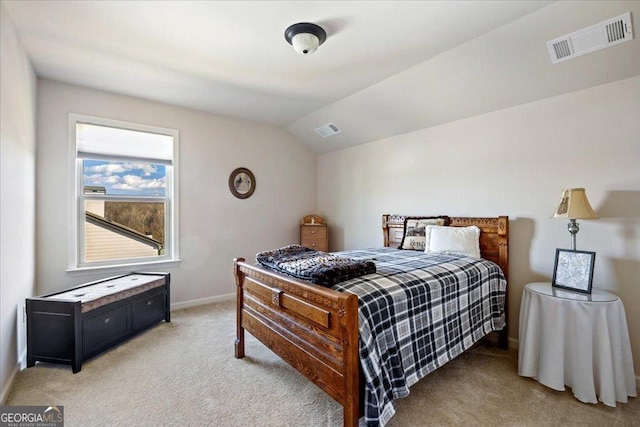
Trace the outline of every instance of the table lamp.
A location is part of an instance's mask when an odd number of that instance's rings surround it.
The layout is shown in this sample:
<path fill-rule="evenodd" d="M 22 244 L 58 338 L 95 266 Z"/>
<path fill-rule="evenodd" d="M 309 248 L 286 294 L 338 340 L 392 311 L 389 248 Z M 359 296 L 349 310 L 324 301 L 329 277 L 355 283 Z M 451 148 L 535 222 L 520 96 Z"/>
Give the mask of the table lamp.
<path fill-rule="evenodd" d="M 570 221 L 567 228 L 571 235 L 572 239 L 572 250 L 576 250 L 576 235 L 579 230 L 579 224 L 575 221 L 578 219 L 599 219 L 591 206 L 587 198 L 584 188 L 563 189 L 560 202 L 551 218 L 568 218 Z"/>

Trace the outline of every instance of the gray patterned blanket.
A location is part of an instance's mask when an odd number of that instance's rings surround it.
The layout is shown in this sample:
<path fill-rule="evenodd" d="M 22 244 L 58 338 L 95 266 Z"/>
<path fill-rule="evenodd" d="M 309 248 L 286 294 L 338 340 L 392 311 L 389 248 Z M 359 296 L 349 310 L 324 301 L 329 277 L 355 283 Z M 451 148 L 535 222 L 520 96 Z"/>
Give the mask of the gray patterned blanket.
<path fill-rule="evenodd" d="M 298 245 L 290 245 L 277 249 L 258 253 L 255 258 L 260 264 L 267 267 L 303 280 L 307 280 L 316 284 L 329 287 L 343 281 L 376 272 L 376 266 L 371 260 L 355 260 L 345 256 L 340 256 L 315 250 Z"/>

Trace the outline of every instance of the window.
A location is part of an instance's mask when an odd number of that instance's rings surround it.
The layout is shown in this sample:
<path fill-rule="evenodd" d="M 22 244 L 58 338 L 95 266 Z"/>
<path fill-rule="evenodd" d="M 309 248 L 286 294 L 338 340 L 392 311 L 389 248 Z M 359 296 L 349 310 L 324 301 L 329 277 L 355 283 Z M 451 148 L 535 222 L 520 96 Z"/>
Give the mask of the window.
<path fill-rule="evenodd" d="M 177 173 L 178 131 L 174 130 L 74 114 L 69 114 L 70 157 L 71 207 L 72 216 L 70 230 L 69 270 L 76 270 L 178 261 L 178 203 L 176 179 Z"/>

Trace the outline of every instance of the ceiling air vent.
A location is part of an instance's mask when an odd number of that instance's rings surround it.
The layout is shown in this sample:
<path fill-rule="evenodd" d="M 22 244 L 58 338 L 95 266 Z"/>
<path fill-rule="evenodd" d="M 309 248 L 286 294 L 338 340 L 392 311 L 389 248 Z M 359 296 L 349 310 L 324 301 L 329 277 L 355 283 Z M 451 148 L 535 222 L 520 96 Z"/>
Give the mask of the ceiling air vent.
<path fill-rule="evenodd" d="M 316 132 L 324 138 L 334 135 L 341 132 L 341 131 L 336 125 L 332 123 L 328 123 L 315 129 Z"/>
<path fill-rule="evenodd" d="M 625 14 L 548 42 L 547 47 L 553 64 L 560 62 L 579 56 L 616 45 L 633 39 L 633 31 L 632 27 L 631 12 Z"/>

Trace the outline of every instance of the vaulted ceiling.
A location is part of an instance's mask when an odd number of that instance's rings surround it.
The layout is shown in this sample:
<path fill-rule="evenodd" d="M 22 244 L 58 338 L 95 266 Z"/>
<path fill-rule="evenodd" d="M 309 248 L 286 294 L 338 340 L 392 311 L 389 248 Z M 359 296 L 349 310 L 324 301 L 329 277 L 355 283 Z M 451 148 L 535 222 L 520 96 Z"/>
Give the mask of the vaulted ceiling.
<path fill-rule="evenodd" d="M 287 129 L 317 152 L 323 153 L 629 77 L 640 75 L 640 48 L 638 39 L 553 66 L 544 45 L 547 41 L 630 11 L 640 15 L 640 2 L 594 1 L 587 2 L 517 1 L 235 1 L 4 1 L 38 76 L 233 117 L 267 122 Z M 305 56 L 296 53 L 284 39 L 284 29 L 296 22 L 314 22 L 327 30 L 327 40 L 314 54 Z M 337 124 L 342 133 L 322 139 L 313 129 L 330 122 Z"/>

